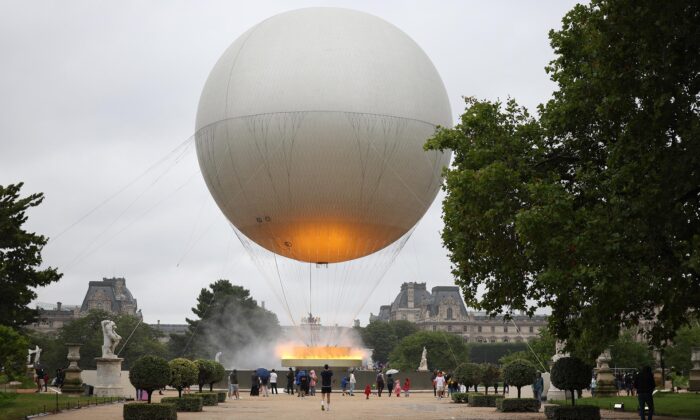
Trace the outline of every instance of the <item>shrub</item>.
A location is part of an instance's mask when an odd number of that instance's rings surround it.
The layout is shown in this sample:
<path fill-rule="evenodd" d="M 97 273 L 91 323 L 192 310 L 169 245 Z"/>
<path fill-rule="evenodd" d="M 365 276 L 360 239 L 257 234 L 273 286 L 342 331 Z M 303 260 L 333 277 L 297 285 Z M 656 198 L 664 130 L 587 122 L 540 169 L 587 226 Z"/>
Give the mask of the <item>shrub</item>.
<path fill-rule="evenodd" d="M 200 392 L 202 393 L 189 394 L 184 397 L 189 398 L 197 397 L 201 398 L 204 406 L 216 406 L 218 403 L 218 394 L 215 392 Z"/>
<path fill-rule="evenodd" d="M 563 357 L 556 361 L 552 367 L 550 374 L 551 383 L 558 388 L 562 390 L 570 390 L 572 397 L 572 405 L 575 405 L 574 391 L 586 388 L 590 384 L 592 368 L 579 359 L 574 357 Z"/>
<path fill-rule="evenodd" d="M 468 393 L 452 393 L 451 396 L 453 402 L 458 403 L 467 403 L 468 401 Z"/>
<path fill-rule="evenodd" d="M 182 397 L 182 390 L 194 383 L 197 383 L 198 377 L 198 368 L 196 364 L 188 359 L 181 358 L 177 358 L 169 361 L 170 372 L 171 376 L 169 385 L 178 390 L 178 396 Z"/>
<path fill-rule="evenodd" d="M 595 406 L 567 406 L 549 405 L 545 407 L 545 415 L 547 419 L 552 420 L 601 420 L 600 412 L 600 408 Z"/>
<path fill-rule="evenodd" d="M 165 397 L 161 399 L 161 403 L 166 403 L 175 405 L 176 411 L 191 412 L 197 412 L 202 411 L 203 404 L 202 397 L 177 398 L 179 397 Z"/>
<path fill-rule="evenodd" d="M 500 369 L 494 365 L 485 363 L 487 364 L 482 364 L 481 373 L 481 382 L 485 387 L 485 391 L 488 395 L 488 388 L 497 384 L 500 377 L 501 373 Z"/>
<path fill-rule="evenodd" d="M 199 391 L 202 392 L 202 389 L 205 384 L 209 384 L 210 388 L 210 393 L 213 389 L 213 384 L 223 379 L 226 373 L 223 365 L 213 360 L 202 359 L 198 359 L 194 362 L 197 366 L 198 370 L 198 377 L 197 382 L 199 386 Z"/>
<path fill-rule="evenodd" d="M 146 404 L 140 403 L 126 403 L 123 408 L 123 416 L 124 420 L 177 420 L 177 412 L 174 404 L 162 403 Z"/>
<path fill-rule="evenodd" d="M 469 399 L 469 405 L 473 407 L 496 407 L 496 401 L 503 398 L 502 396 L 490 395 L 470 395 L 468 399 Z"/>
<path fill-rule="evenodd" d="M 467 393 L 467 401 L 470 402 L 473 397 L 479 396 L 483 396 L 485 394 L 481 393 L 473 392 L 471 393 Z"/>
<path fill-rule="evenodd" d="M 525 398 L 523 399 L 519 398 L 515 399 L 507 398 L 496 400 L 496 402 L 498 411 L 505 412 L 539 412 L 541 404 L 537 399 L 531 398 Z"/>
<path fill-rule="evenodd" d="M 473 363 L 463 363 L 455 370 L 454 374 L 458 382 L 462 382 L 467 388 L 468 391 L 471 386 L 477 386 L 481 382 L 482 378 L 482 370 L 480 365 Z"/>
<path fill-rule="evenodd" d="M 170 381 L 170 368 L 167 361 L 161 357 L 153 356 L 144 356 L 136 360 L 129 373 L 129 379 L 133 386 L 137 389 L 145 390 L 148 395 L 148 402 L 151 403 L 151 395 L 154 390 L 164 388 Z"/>
<path fill-rule="evenodd" d="M 536 377 L 537 372 L 535 366 L 528 361 L 524 360 L 516 360 L 504 366 L 503 371 L 504 382 L 517 388 L 519 399 L 521 396 L 521 387 L 532 384 Z"/>
<path fill-rule="evenodd" d="M 227 393 L 228 392 L 217 392 L 218 400 L 218 402 L 224 402 L 226 401 Z"/>

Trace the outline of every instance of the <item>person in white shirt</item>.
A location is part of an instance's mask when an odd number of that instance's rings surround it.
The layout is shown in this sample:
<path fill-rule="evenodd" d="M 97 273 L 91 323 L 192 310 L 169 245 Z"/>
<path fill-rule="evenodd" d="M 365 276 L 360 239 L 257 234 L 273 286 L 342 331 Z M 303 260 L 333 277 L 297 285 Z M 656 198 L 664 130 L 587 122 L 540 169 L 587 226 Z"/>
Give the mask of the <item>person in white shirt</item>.
<path fill-rule="evenodd" d="M 445 378 L 443 375 L 442 371 L 439 371 L 438 374 L 435 379 L 435 384 L 438 398 L 440 399 L 443 397 L 445 385 Z"/>
<path fill-rule="evenodd" d="M 277 376 L 278 376 L 275 370 L 276 369 L 272 369 L 270 375 L 270 382 L 271 394 L 278 394 L 277 385 Z"/>
<path fill-rule="evenodd" d="M 352 370 L 350 374 L 349 385 L 349 394 L 350 396 L 354 396 L 354 390 L 356 382 L 356 379 L 354 374 L 354 370 Z"/>

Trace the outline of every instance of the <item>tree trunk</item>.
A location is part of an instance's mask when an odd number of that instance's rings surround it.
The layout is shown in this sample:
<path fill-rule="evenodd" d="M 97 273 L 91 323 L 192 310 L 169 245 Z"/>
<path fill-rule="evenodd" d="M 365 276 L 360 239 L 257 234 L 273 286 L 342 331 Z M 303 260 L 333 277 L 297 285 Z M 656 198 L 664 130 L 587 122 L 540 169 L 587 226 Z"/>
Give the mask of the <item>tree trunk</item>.
<path fill-rule="evenodd" d="M 571 390 L 572 406 L 575 406 L 575 391 L 576 390 L 572 389 Z"/>
<path fill-rule="evenodd" d="M 153 390 L 147 390 L 148 400 L 149 405 L 151 402 L 151 397 Z"/>
<path fill-rule="evenodd" d="M 521 388 L 519 385 L 517 388 L 518 393 L 518 397 L 516 398 L 520 399 L 521 397 Z"/>
<path fill-rule="evenodd" d="M 182 392 L 182 387 L 179 387 L 177 388 L 178 392 L 178 398 L 181 398 Z"/>
<path fill-rule="evenodd" d="M 213 392 L 213 382 L 209 384 L 210 386 L 210 392 Z"/>
<path fill-rule="evenodd" d="M 488 388 L 489 388 L 486 384 L 485 386 L 485 395 L 488 395 Z"/>
<path fill-rule="evenodd" d="M 201 393 L 203 388 L 204 383 L 203 385 L 203 383 L 199 383 L 198 386 L 200 394 Z"/>

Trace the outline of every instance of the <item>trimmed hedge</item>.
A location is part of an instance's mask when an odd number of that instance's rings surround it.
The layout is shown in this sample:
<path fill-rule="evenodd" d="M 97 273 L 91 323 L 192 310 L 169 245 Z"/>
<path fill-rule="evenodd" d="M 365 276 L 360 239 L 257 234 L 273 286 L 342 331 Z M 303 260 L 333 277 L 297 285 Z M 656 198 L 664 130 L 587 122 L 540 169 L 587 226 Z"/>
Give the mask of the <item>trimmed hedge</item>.
<path fill-rule="evenodd" d="M 600 420 L 600 407 L 582 405 L 578 406 L 568 406 L 548 405 L 544 410 L 546 418 L 550 420 Z"/>
<path fill-rule="evenodd" d="M 202 397 L 193 397 L 186 398 L 170 397 L 165 397 L 161 399 L 161 403 L 175 404 L 176 411 L 191 412 L 198 412 L 202 411 L 203 404 Z"/>
<path fill-rule="evenodd" d="M 507 398 L 503 399 L 496 400 L 496 406 L 498 411 L 505 412 L 539 412 L 541 405 L 540 401 L 536 399 L 532 398 L 524 398 L 520 399 L 514 398 Z"/>
<path fill-rule="evenodd" d="M 503 398 L 502 396 L 492 395 L 471 395 L 468 397 L 469 405 L 475 407 L 496 407 L 496 401 Z"/>
<path fill-rule="evenodd" d="M 228 392 L 217 392 L 218 400 L 218 402 L 224 402 L 226 401 L 227 393 Z"/>
<path fill-rule="evenodd" d="M 124 420 L 177 420 L 177 413 L 175 405 L 164 403 L 128 403 L 123 405 L 123 416 Z"/>
<path fill-rule="evenodd" d="M 456 403 L 467 403 L 468 401 L 468 393 L 452 393 L 451 396 L 452 401 Z"/>
<path fill-rule="evenodd" d="M 217 392 L 201 392 L 203 393 L 189 394 L 187 396 L 188 398 L 195 397 L 201 397 L 204 406 L 216 406 L 218 403 L 218 396 Z"/>

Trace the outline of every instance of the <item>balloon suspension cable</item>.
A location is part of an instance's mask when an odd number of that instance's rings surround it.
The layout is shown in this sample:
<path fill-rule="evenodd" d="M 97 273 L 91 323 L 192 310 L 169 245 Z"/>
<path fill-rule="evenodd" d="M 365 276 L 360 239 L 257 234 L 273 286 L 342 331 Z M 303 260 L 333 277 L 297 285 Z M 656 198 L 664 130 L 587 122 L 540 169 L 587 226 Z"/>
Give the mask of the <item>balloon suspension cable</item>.
<path fill-rule="evenodd" d="M 545 366 L 538 356 L 534 351 L 530 345 L 527 339 L 524 340 L 528 348 L 534 356 L 542 368 L 544 372 L 548 372 L 547 368 Z M 511 322 L 515 327 L 520 337 L 522 337 L 522 334 L 520 333 L 520 329 L 515 322 L 511 317 Z"/>
<path fill-rule="evenodd" d="M 143 320 L 142 316 L 141 318 L 127 338 L 121 348 L 117 354 L 117 356 L 119 356 L 126 346 L 130 339 L 133 335 L 138 327 L 139 327 Z"/>

